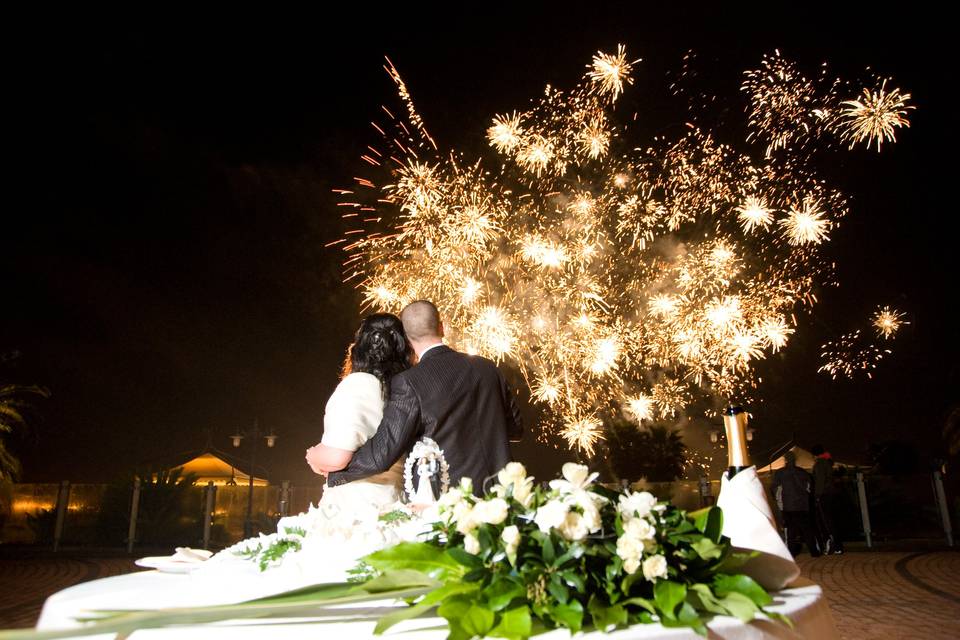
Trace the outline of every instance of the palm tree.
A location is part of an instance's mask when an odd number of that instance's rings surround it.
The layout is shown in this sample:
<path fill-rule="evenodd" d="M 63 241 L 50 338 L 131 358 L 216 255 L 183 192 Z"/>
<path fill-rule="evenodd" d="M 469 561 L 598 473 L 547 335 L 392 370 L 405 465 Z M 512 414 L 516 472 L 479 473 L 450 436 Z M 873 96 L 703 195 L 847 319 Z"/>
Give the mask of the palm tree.
<path fill-rule="evenodd" d="M 49 394 L 48 390 L 35 386 L 8 385 L 0 385 L 0 481 L 12 481 L 18 477 L 20 470 L 20 462 L 12 452 L 7 448 L 3 435 L 28 426 L 24 412 L 32 406 L 27 398 L 31 396 L 47 398 Z"/>
<path fill-rule="evenodd" d="M 618 476 L 625 479 L 635 480 L 644 477 L 650 481 L 671 481 L 680 477 L 683 473 L 686 462 L 686 447 L 679 432 L 663 426 L 656 425 L 646 429 L 625 420 L 618 418 L 607 422 L 607 439 L 612 465 Z"/>

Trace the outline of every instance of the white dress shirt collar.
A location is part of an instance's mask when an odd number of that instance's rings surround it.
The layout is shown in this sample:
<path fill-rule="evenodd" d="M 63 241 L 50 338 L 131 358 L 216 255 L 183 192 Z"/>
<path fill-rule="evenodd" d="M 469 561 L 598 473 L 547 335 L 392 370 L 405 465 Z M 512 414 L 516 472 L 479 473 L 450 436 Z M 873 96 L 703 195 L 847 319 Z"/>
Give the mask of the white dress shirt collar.
<path fill-rule="evenodd" d="M 422 350 L 419 355 L 419 359 L 422 360 L 425 355 L 431 350 L 439 346 L 443 346 L 444 342 L 439 342 L 429 346 Z"/>

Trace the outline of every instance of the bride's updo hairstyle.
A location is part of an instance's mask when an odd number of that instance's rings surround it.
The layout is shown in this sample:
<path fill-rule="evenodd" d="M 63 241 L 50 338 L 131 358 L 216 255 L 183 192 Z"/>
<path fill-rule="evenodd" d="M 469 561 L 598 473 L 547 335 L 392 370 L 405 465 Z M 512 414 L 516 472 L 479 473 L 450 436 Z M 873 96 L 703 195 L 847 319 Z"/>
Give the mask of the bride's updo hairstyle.
<path fill-rule="evenodd" d="M 355 335 L 354 341 L 348 350 L 342 376 L 355 372 L 363 372 L 376 376 L 382 384 L 384 399 L 389 396 L 390 379 L 398 373 L 410 368 L 413 350 L 407 338 L 402 324 L 399 318 L 390 313 L 377 313 L 364 318 Z"/>

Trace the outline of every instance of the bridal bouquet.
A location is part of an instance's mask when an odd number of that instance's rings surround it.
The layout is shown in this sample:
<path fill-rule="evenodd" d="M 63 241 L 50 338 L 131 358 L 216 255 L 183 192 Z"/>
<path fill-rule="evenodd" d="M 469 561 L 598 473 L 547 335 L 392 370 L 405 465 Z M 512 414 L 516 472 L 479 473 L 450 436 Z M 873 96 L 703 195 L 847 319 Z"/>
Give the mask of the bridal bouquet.
<path fill-rule="evenodd" d="M 598 475 L 582 465 L 569 463 L 563 466 L 563 478 L 551 481 L 548 488 L 537 487 L 520 463 L 511 463 L 498 474 L 498 481 L 484 497 L 475 497 L 469 479 L 440 498 L 431 532 L 423 542 L 403 543 L 371 554 L 365 560 L 372 580 L 407 570 L 421 571 L 438 581 L 438 586 L 407 608 L 384 617 L 377 626 L 378 634 L 400 621 L 433 609 L 448 622 L 451 639 L 491 636 L 523 639 L 548 628 L 563 627 L 575 632 L 589 626 L 605 631 L 638 623 L 659 623 L 668 627 L 688 627 L 706 636 L 706 624 L 713 615 L 733 615 L 746 622 L 760 614 L 790 622 L 776 613 L 763 610 L 772 600 L 763 588 L 735 568 L 749 556 L 733 553 L 729 541 L 721 535 L 722 513 L 715 507 L 688 514 L 646 492 L 613 492 L 593 482 Z"/>

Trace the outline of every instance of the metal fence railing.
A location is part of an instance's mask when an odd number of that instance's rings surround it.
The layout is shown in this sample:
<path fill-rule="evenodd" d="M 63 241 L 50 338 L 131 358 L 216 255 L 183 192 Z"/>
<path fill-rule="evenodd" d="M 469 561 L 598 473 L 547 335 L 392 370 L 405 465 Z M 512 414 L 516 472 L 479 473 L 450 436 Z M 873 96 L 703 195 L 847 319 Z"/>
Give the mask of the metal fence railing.
<path fill-rule="evenodd" d="M 16 484 L 4 491 L 0 505 L 0 543 L 49 545 L 56 549 L 62 545 L 108 547 L 164 547 L 184 545 L 218 549 L 242 539 L 246 532 L 273 532 L 280 517 L 305 511 L 311 503 L 318 503 L 323 491 L 320 486 L 295 487 L 283 482 L 280 486 L 253 486 L 251 522 L 246 523 L 250 488 L 243 486 L 128 484 Z M 942 540 L 953 546 L 953 523 L 957 522 L 960 496 L 949 499 L 940 473 L 891 476 L 852 472 L 835 477 L 830 506 L 834 528 L 843 541 L 864 541 L 868 547 L 880 542 L 908 539 Z M 629 485 L 636 490 L 644 489 L 689 511 L 715 502 L 721 482 L 703 479 L 668 482 L 639 482 Z M 771 475 L 763 474 L 760 479 L 769 492 Z"/>

